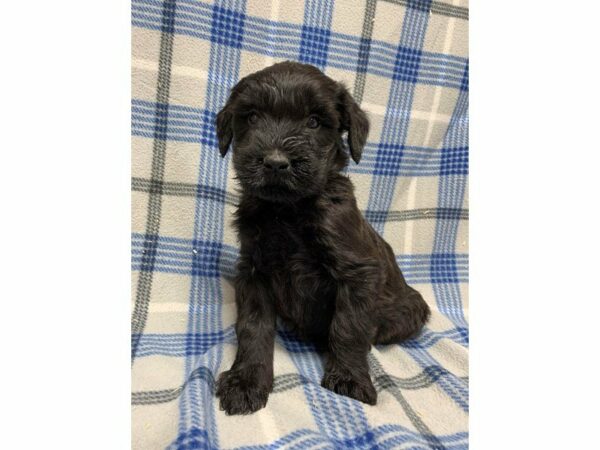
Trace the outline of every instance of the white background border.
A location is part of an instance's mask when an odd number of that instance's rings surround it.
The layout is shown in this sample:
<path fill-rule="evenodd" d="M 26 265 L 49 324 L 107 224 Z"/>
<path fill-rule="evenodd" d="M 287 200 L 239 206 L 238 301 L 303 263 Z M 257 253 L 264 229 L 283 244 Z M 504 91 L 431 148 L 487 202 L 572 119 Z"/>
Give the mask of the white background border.
<path fill-rule="evenodd" d="M 58 1 L 5 2 L 2 7 L 1 45 L 2 70 L 0 174 L 1 210 L 0 333 L 1 363 L 0 377 L 2 420 L 0 447 L 8 449 L 130 449 L 130 132 L 130 4 L 123 0 L 105 0 L 96 2 Z"/>
<path fill-rule="evenodd" d="M 107 1 L 10 2 L 3 6 L 2 47 L 2 142 L 0 151 L 1 241 L 0 325 L 2 358 L 3 448 L 129 449 L 130 445 L 129 267 L 130 177 L 130 3 Z M 471 40 L 470 297 L 471 343 L 471 449 L 593 448 L 598 443 L 598 316 L 599 144 L 598 6 L 535 1 L 471 2 Z"/>
<path fill-rule="evenodd" d="M 472 449 L 585 449 L 598 447 L 599 393 L 598 383 L 599 296 L 597 284 L 599 269 L 599 152 L 600 108 L 598 58 L 599 44 L 598 8 L 594 2 L 577 3 L 538 1 L 470 2 L 470 100 L 470 322 L 471 326 L 470 379 L 470 441 Z"/>

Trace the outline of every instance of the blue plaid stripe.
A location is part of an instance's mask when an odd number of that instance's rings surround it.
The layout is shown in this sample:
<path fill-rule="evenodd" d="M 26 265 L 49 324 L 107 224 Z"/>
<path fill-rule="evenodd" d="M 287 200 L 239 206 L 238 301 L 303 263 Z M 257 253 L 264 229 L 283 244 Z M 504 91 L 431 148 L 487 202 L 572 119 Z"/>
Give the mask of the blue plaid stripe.
<path fill-rule="evenodd" d="M 138 357 L 162 355 L 163 356 L 177 357 L 200 356 L 204 354 L 214 346 L 227 343 L 234 344 L 236 340 L 233 326 L 229 326 L 221 331 L 190 334 L 153 334 L 147 333 L 139 335 L 139 346 Z M 457 328 L 441 331 L 433 331 L 427 328 L 419 338 L 406 341 L 399 345 L 405 349 L 419 349 L 428 350 L 441 340 L 448 340 L 467 348 L 468 344 L 468 332 L 466 328 Z M 313 344 L 301 341 L 284 330 L 278 329 L 277 342 L 292 354 L 314 353 L 315 349 Z M 317 383 L 321 381 L 317 375 L 322 375 L 321 370 L 317 370 L 320 364 L 313 373 L 306 369 L 305 374 Z M 303 356 L 299 356 L 296 363 L 307 365 Z"/>
<path fill-rule="evenodd" d="M 468 89 L 469 83 L 468 85 L 469 77 L 469 67 L 468 60 L 465 65 L 465 67 L 463 77 L 461 83 L 461 90 L 464 91 L 468 91 Z"/>
<path fill-rule="evenodd" d="M 174 16 L 170 2 L 165 1 L 161 8 L 160 23 L 160 29 L 166 35 L 172 35 L 174 32 Z M 164 116 L 158 113 L 158 107 L 155 111 L 154 124 L 152 137 L 156 143 L 160 140 L 166 126 L 166 121 Z M 134 330 L 140 326 L 140 320 L 144 321 L 147 317 L 147 304 L 136 304 L 133 315 L 132 328 Z M 145 244 L 147 248 L 144 263 L 146 267 L 152 267 L 154 262 L 153 240 Z M 164 166 L 161 162 L 160 156 L 154 155 L 152 166 L 152 172 L 154 176 L 162 176 Z M 160 211 L 161 205 L 161 198 L 157 195 L 152 195 L 149 200 L 148 205 L 154 212 Z M 157 232 L 160 221 L 153 217 L 149 217 L 146 226 L 146 230 L 152 229 Z M 131 354 L 133 360 L 135 358 L 139 342 L 139 338 L 134 334 L 132 337 Z M 168 89 L 163 86 L 159 87 L 157 82 L 157 100 L 161 100 L 168 95 Z M 141 290 L 147 292 L 148 298 L 151 291 L 151 280 L 146 280 L 146 288 Z M 159 63 L 159 71 L 161 62 L 165 65 L 170 64 L 170 53 Z M 158 154 L 165 150 L 160 146 L 156 145 L 152 149 Z M 159 74 L 158 82 L 163 82 L 165 78 L 164 74 Z M 171 46 L 164 40 L 165 49 Z M 161 48 L 164 42 L 161 38 Z M 141 284 L 137 286 L 140 289 Z M 165 54 L 169 52 L 165 50 Z M 167 59 L 169 63 L 165 63 Z M 154 223 L 150 222 L 154 219 Z"/>
<path fill-rule="evenodd" d="M 235 270 L 235 263 L 239 254 L 239 249 L 217 242 L 210 242 L 172 238 L 134 234 L 132 238 L 132 265 L 134 270 L 154 270 L 158 272 L 173 273 L 198 277 L 215 277 L 224 276 L 229 278 L 233 277 Z M 451 253 L 445 254 L 434 254 L 421 254 L 401 255 L 397 256 L 397 261 L 409 283 L 431 283 L 468 282 L 468 255 Z M 154 264 L 150 267 L 146 264 L 148 251 L 153 251 Z"/>
<path fill-rule="evenodd" d="M 414 450 L 431 450 L 430 442 L 420 434 L 399 425 L 382 425 L 356 437 L 344 439 L 329 439 L 316 433 L 312 430 L 302 429 L 293 432 L 267 445 L 243 446 L 236 450 L 271 450 L 284 448 L 288 449 L 325 448 L 329 449 L 338 448 L 361 449 L 374 447 L 380 449 L 404 448 Z M 208 433 L 204 429 L 192 428 L 178 437 L 169 449 L 211 449 Z M 446 450 L 457 450 L 467 448 L 467 432 L 441 435 L 435 436 Z M 405 446 L 405 444 L 411 444 L 410 448 Z"/>
<path fill-rule="evenodd" d="M 393 74 L 392 78 L 395 80 L 405 81 L 409 82 L 416 83 L 418 79 L 419 67 L 422 56 L 422 51 L 400 46 L 397 51 Z"/>
<path fill-rule="evenodd" d="M 403 151 L 410 120 L 410 113 L 415 84 L 401 79 L 393 79 L 383 126 L 383 132 L 376 156 L 374 174 L 377 175 L 374 179 L 371 189 L 368 210 L 388 210 L 391 203 L 393 194 L 403 155 Z M 421 52 L 426 27 L 428 18 L 428 14 L 418 9 L 408 8 L 406 13 L 399 44 L 396 50 L 396 60 L 398 60 L 398 55 L 403 53 L 400 49 L 413 48 L 415 52 Z M 383 223 L 375 223 L 374 227 L 378 232 L 383 233 Z M 392 111 L 401 112 L 398 116 L 388 114 Z"/>
<path fill-rule="evenodd" d="M 468 146 L 443 148 L 410 146 L 402 145 L 394 142 L 377 144 L 370 141 L 365 147 L 360 165 L 349 165 L 348 173 L 387 175 L 398 177 L 427 176 L 445 175 L 449 173 L 467 173 L 468 163 Z M 214 123 L 216 112 L 174 104 L 169 104 L 169 115 L 166 114 L 166 105 L 156 105 L 155 103 L 134 99 L 132 103 L 132 135 L 149 138 L 156 137 L 160 139 L 203 144 L 214 148 L 217 144 Z M 154 125 L 155 114 L 163 117 L 159 128 Z M 401 120 L 396 114 L 390 114 L 390 120 Z"/>
<path fill-rule="evenodd" d="M 466 175 L 468 172 L 468 147 L 459 147 L 457 148 L 450 148 L 443 152 L 441 160 L 440 175 L 444 175 L 461 174 Z"/>
<path fill-rule="evenodd" d="M 452 208 L 458 206 L 462 206 L 466 188 L 467 164 L 466 156 L 463 156 L 464 162 L 457 164 L 457 170 L 450 171 L 446 168 L 444 175 L 440 179 L 438 197 L 438 204 L 444 207 Z M 453 278 L 448 281 L 434 284 L 434 291 L 439 309 L 451 319 L 458 326 L 466 327 L 466 320 L 464 316 L 459 286 Z M 444 141 L 442 146 L 451 146 L 457 148 L 464 148 L 466 154 L 468 147 L 468 91 L 461 91 Z M 437 219 L 434 237 L 433 254 L 447 254 L 446 262 L 450 261 L 455 250 L 458 221 L 443 219 Z M 448 156 L 447 160 L 457 159 Z M 438 265 L 444 264 L 439 260 Z M 442 159 L 442 168 L 444 164 Z"/>
<path fill-rule="evenodd" d="M 305 7 L 304 22 L 301 28 L 301 34 L 299 54 L 297 59 L 302 62 L 314 65 L 322 69 L 327 65 L 328 54 L 331 37 L 331 20 L 333 9 L 333 2 L 325 0 L 307 0 Z"/>
<path fill-rule="evenodd" d="M 377 231 L 384 232 L 398 179 L 412 177 L 439 179 L 436 212 L 427 219 L 436 221 L 431 253 L 398 255 L 396 259 L 409 283 L 431 285 L 438 308 L 454 325 L 438 332 L 428 328 L 417 338 L 399 344 L 402 351 L 435 381 L 435 387 L 462 411 L 468 412 L 468 392 L 465 380 L 445 369 L 436 356 L 440 346 L 468 348 L 468 331 L 459 284 L 468 282 L 468 254 L 456 251 L 458 228 L 462 215 L 468 169 L 468 59 L 436 52 L 424 46 L 431 1 L 410 0 L 401 6 L 405 11 L 400 40 L 395 43 L 337 31 L 332 28 L 335 2 L 326 0 L 306 0 L 302 24 L 288 22 L 282 9 L 278 22 L 257 15 L 256 7 L 249 13 L 244 0 L 193 1 L 133 0 L 132 19 L 133 26 L 198 40 L 210 44 L 204 105 L 193 107 L 172 99 L 165 103 L 139 98 L 132 99 L 132 134 L 142 139 L 197 144 L 201 159 L 190 199 L 195 203 L 193 232 L 190 239 L 162 232 L 132 234 L 132 270 L 142 273 L 166 274 L 191 280 L 188 300 L 187 329 L 179 333 L 156 333 L 148 331 L 131 335 L 136 345 L 136 358 L 184 358 L 182 381 L 186 381 L 178 401 L 179 414 L 178 431 L 169 448 L 222 448 L 223 429 L 218 417 L 211 383 L 222 367 L 223 346 L 237 343 L 233 326 L 223 326 L 221 278 L 232 279 L 239 248 L 224 243 L 225 205 L 236 201 L 227 180 L 229 158 L 219 159 L 214 124 L 215 116 L 225 102 L 229 88 L 239 80 L 242 54 L 301 60 L 326 70 L 333 69 L 382 77 L 391 82 L 380 140 L 367 142 L 360 165 L 349 165 L 348 174 L 370 176 L 370 193 L 365 215 Z M 418 432 L 395 423 L 381 426 L 371 424 L 366 406 L 320 388 L 323 365 L 312 344 L 297 340 L 294 335 L 279 328 L 276 340 L 278 348 L 284 348 L 300 375 L 307 381 L 300 386 L 317 429 L 299 429 L 259 445 L 236 448 L 430 448 L 433 442 L 449 449 L 467 449 L 467 432 L 433 435 L 420 428 Z M 455 89 L 459 96 L 442 144 L 426 148 L 407 144 L 414 92 L 417 85 Z M 147 180 L 146 192 L 166 196 L 164 180 Z M 190 377 L 201 368 L 212 377 Z"/>
<path fill-rule="evenodd" d="M 232 46 L 232 47 L 240 49 L 242 46 L 245 14 L 215 5 L 212 12 L 211 37 L 211 41 L 215 43 Z"/>
<path fill-rule="evenodd" d="M 448 376 L 450 377 L 438 379 L 438 384 L 443 391 L 451 398 L 466 412 L 468 412 L 468 388 L 465 382 L 459 378 L 453 375 Z M 425 350 L 418 348 L 404 347 L 408 353 L 424 370 L 433 365 L 438 365 L 438 362 Z"/>
<path fill-rule="evenodd" d="M 206 110 L 215 111 L 226 102 L 230 86 L 212 81 L 212 74 L 226 73 L 237 79 L 238 75 L 242 34 L 244 23 L 244 3 L 228 1 L 214 6 L 212 11 L 211 48 L 209 59 L 209 82 L 206 94 Z M 189 302 L 188 335 L 220 332 L 222 294 L 219 278 L 194 276 L 192 280 Z M 199 379 L 188 385 L 182 395 L 180 403 L 180 433 L 193 427 L 212 430 L 208 441 L 218 448 L 218 436 L 212 390 Z M 224 205 L 208 201 L 203 197 L 196 197 L 196 204 L 194 228 L 194 242 L 221 242 L 224 223 Z M 226 188 L 227 165 L 223 164 L 213 146 L 202 143 L 198 184 Z M 222 346 L 216 346 L 216 351 L 197 355 L 192 353 L 193 341 L 188 339 L 186 355 L 185 373 L 189 373 L 200 366 L 207 367 L 214 373 L 219 369 L 222 353 Z M 205 262 L 196 267 L 216 267 Z M 203 114 L 203 118 L 210 117 L 210 114 Z M 204 408 L 198 408 L 198 405 L 208 405 Z M 218 75 L 213 78 L 218 81 Z"/>
<path fill-rule="evenodd" d="M 319 67 L 324 68 L 327 62 L 327 56 L 330 38 L 330 30 L 304 25 L 302 29 L 299 61 Z"/>
<path fill-rule="evenodd" d="M 244 30 L 243 39 L 229 39 L 237 48 L 276 58 L 298 59 L 303 40 L 303 26 L 282 22 L 274 22 L 261 18 L 245 15 L 243 22 Z M 322 28 L 309 25 L 310 30 L 304 32 L 304 41 L 307 47 L 310 42 L 317 45 L 312 45 L 309 54 L 303 58 L 313 58 L 316 65 L 327 64 L 327 66 L 354 72 L 359 64 L 360 37 L 330 31 L 329 28 Z M 464 76 L 467 60 L 459 57 L 429 52 L 419 51 L 418 76 L 414 81 L 422 84 L 435 85 L 460 89 L 464 83 Z M 185 1 L 179 0 L 176 7 L 175 33 L 186 35 L 206 40 L 214 39 L 211 34 L 211 6 L 200 2 Z M 383 41 L 371 40 L 369 60 L 366 72 L 392 79 L 398 71 L 405 70 L 398 66 L 398 49 Z M 133 25 L 140 27 L 161 30 L 160 13 L 162 3 L 157 0 L 138 0 L 132 4 Z M 409 14 L 414 13 L 427 17 L 420 9 L 409 8 Z M 421 46 L 413 46 L 409 44 L 402 46 L 409 52 Z M 400 58 L 409 59 L 407 52 Z M 413 35 L 420 35 L 414 30 Z M 328 5 L 332 2 L 322 2 Z"/>

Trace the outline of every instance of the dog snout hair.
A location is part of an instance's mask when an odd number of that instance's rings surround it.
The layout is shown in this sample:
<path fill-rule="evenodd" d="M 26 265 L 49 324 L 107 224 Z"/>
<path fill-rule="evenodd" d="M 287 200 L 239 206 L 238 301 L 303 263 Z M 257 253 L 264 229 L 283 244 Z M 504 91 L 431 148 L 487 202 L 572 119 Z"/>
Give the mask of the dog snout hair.
<path fill-rule="evenodd" d="M 264 158 L 263 156 L 263 165 L 266 170 L 273 173 L 278 173 L 287 171 L 290 167 L 290 162 L 288 158 L 282 151 L 276 149 L 268 152 Z"/>

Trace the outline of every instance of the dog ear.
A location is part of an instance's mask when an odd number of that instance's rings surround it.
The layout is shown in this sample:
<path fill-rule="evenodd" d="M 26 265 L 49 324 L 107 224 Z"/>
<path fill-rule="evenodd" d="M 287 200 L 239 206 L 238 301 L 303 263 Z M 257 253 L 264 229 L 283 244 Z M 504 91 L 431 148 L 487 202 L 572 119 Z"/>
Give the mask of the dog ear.
<path fill-rule="evenodd" d="M 230 95 L 224 107 L 219 112 L 216 117 L 216 132 L 221 156 L 224 157 L 226 154 L 233 138 L 233 126 L 234 110 L 235 108 L 234 103 L 236 99 L 247 86 L 247 77 L 240 80 L 231 90 Z"/>
<path fill-rule="evenodd" d="M 348 142 L 352 158 L 357 164 L 360 161 L 363 149 L 366 142 L 369 130 L 369 120 L 365 113 L 358 105 L 344 86 L 340 84 L 341 91 L 338 97 L 339 101 L 338 106 L 341 118 L 341 131 L 348 131 Z"/>
<path fill-rule="evenodd" d="M 223 158 L 226 154 L 232 141 L 233 135 L 232 121 L 233 117 L 231 102 L 231 96 L 226 104 L 217 115 L 216 120 L 216 131 L 220 153 Z"/>

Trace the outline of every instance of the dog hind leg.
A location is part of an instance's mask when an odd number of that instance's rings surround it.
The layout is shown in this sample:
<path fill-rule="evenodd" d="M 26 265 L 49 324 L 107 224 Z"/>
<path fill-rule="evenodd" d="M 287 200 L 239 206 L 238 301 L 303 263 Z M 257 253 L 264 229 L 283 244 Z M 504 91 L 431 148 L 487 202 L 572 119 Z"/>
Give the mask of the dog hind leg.
<path fill-rule="evenodd" d="M 410 338 L 418 334 L 429 318 L 430 314 L 430 309 L 418 291 L 408 286 L 406 294 L 401 297 L 390 295 L 389 301 L 383 302 L 379 314 L 379 318 L 377 332 L 374 342 L 375 345 L 397 343 Z"/>

